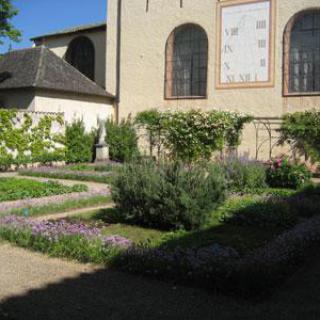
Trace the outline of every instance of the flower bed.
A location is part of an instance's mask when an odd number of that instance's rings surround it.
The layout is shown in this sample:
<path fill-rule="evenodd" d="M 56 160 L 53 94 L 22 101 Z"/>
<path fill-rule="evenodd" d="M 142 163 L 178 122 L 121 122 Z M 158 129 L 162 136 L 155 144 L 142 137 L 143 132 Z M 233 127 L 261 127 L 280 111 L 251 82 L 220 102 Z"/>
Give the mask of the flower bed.
<path fill-rule="evenodd" d="M 35 249 L 49 254 L 55 256 L 73 258 L 83 262 L 106 263 L 114 256 L 122 250 L 129 248 L 132 244 L 130 240 L 116 235 L 112 236 L 103 236 L 98 228 L 90 228 L 82 224 L 69 223 L 65 221 L 54 222 L 42 221 L 36 221 L 22 217 L 12 216 L 7 216 L 0 219 L 0 237 L 21 246 Z"/>
<path fill-rule="evenodd" d="M 45 182 L 41 182 L 27 179 L 9 178 L 0 178 L 0 203 L 6 201 L 11 201 L 23 199 L 39 198 L 47 196 L 66 194 L 76 192 L 84 192 L 88 191 L 87 186 L 83 185 L 66 186 L 61 184 L 57 182 L 49 181 Z"/>
<path fill-rule="evenodd" d="M 40 177 L 44 177 L 54 179 L 79 180 L 77 181 L 90 181 L 100 183 L 109 183 L 111 178 L 112 172 L 100 172 L 90 170 L 86 171 L 80 171 L 82 170 L 77 171 L 73 168 L 63 167 L 59 168 L 53 167 L 42 167 L 38 168 L 24 170 L 19 170 L 20 175 L 27 176 Z"/>

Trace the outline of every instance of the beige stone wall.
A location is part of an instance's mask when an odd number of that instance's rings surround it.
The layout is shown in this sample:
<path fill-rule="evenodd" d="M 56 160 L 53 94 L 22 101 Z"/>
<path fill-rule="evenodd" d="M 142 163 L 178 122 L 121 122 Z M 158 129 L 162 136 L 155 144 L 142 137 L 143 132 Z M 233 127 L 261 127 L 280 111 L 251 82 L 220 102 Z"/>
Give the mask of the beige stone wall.
<path fill-rule="evenodd" d="M 232 89 L 224 90 L 215 88 L 215 79 L 218 63 L 216 55 L 217 37 L 217 0 L 183 0 L 183 8 L 180 8 L 180 0 L 150 0 L 149 12 L 146 12 L 146 0 L 129 0 L 122 1 L 121 32 L 121 44 L 120 101 L 118 108 L 119 119 L 149 108 L 157 108 L 164 110 L 169 108 L 185 110 L 192 108 L 199 108 L 203 110 L 217 109 L 239 111 L 251 114 L 257 117 L 279 117 L 285 112 L 290 112 L 320 106 L 320 96 L 283 98 L 283 77 L 282 73 L 283 59 L 283 35 L 286 26 L 291 17 L 300 11 L 310 8 L 320 8 L 320 0 L 276 0 L 275 54 L 275 86 L 268 88 Z M 209 40 L 208 91 L 208 99 L 178 100 L 164 100 L 165 53 L 165 45 L 170 34 L 176 27 L 186 23 L 194 23 L 200 25 L 207 32 Z M 107 90 L 114 95 L 116 91 L 117 31 L 117 0 L 108 0 L 107 60 L 107 74 L 106 78 Z M 255 128 L 249 127 L 244 134 L 245 141 L 241 149 L 243 154 L 248 154 L 251 158 L 255 153 Z"/>
<path fill-rule="evenodd" d="M 60 35 L 56 37 L 50 37 L 43 40 L 42 45 L 44 45 L 51 49 L 55 54 L 62 58 L 64 58 L 67 51 L 69 45 L 73 39 L 79 36 L 85 36 L 89 38 L 94 44 L 95 48 L 95 57 L 96 61 L 95 66 L 95 80 L 101 87 L 105 88 L 106 70 L 106 35 L 105 31 L 91 31 L 87 32 L 83 32 L 74 34 Z"/>
<path fill-rule="evenodd" d="M 64 113 L 65 122 L 70 123 L 78 119 L 83 119 L 85 123 L 87 131 L 89 131 L 93 128 L 97 128 L 97 118 L 106 119 L 113 116 L 113 106 L 112 102 L 109 98 L 101 97 L 92 97 L 78 96 L 73 94 L 57 93 L 42 91 L 37 91 L 35 98 L 35 106 L 34 111 Z"/>

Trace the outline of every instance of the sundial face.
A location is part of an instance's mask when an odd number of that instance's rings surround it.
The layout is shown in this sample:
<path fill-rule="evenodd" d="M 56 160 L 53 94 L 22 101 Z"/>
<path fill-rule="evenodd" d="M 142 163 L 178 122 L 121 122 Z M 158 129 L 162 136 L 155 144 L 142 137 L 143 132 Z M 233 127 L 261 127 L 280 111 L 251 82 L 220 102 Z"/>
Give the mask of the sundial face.
<path fill-rule="evenodd" d="M 253 86 L 260 86 L 270 84 L 272 67 L 272 27 L 272 5 L 271 0 L 266 0 L 262 1 L 252 1 L 248 2 L 238 1 L 233 1 L 232 4 L 222 2 L 219 9 L 220 11 L 220 29 L 219 62 L 220 69 L 218 76 L 218 87 L 239 86 L 244 86 L 248 87 Z"/>

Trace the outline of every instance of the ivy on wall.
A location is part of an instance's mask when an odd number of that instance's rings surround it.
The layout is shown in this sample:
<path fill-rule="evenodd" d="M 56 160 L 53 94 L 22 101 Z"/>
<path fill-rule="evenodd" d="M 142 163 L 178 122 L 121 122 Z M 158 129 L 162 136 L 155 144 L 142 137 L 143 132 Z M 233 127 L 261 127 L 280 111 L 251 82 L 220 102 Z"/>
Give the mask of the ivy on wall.
<path fill-rule="evenodd" d="M 57 161 L 63 161 L 65 158 L 65 135 L 61 132 L 53 133 L 53 125 L 56 124 L 63 128 L 64 122 L 62 115 L 44 115 L 36 121 L 35 117 L 30 113 L 19 112 L 12 110 L 0 109 L 0 168 L 5 169 L 13 165 L 19 165 L 31 163 L 47 163 Z"/>

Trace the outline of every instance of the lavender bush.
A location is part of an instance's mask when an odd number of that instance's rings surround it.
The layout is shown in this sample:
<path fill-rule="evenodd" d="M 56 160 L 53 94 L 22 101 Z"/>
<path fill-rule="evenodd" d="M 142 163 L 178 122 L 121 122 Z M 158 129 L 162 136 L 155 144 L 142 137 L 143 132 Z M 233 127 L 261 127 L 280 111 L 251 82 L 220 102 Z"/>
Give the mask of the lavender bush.
<path fill-rule="evenodd" d="M 63 168 L 47 167 L 41 167 L 37 168 L 24 170 L 20 170 L 19 173 L 25 176 L 42 177 L 54 179 L 79 180 L 77 181 L 89 181 L 101 183 L 109 183 L 113 172 L 106 172 L 84 171 L 76 171 L 71 169 L 67 167 Z"/>
<path fill-rule="evenodd" d="M 85 224 L 79 224 L 69 223 L 65 221 L 54 222 L 33 220 L 22 217 L 12 216 L 0 217 L 0 237 L 4 239 L 24 247 L 30 247 L 39 251 L 49 253 L 50 255 L 74 258 L 80 261 L 87 262 L 104 263 L 108 262 L 111 258 L 122 250 L 129 248 L 132 244 L 130 240 L 119 236 L 102 236 L 100 229 L 87 227 Z"/>

